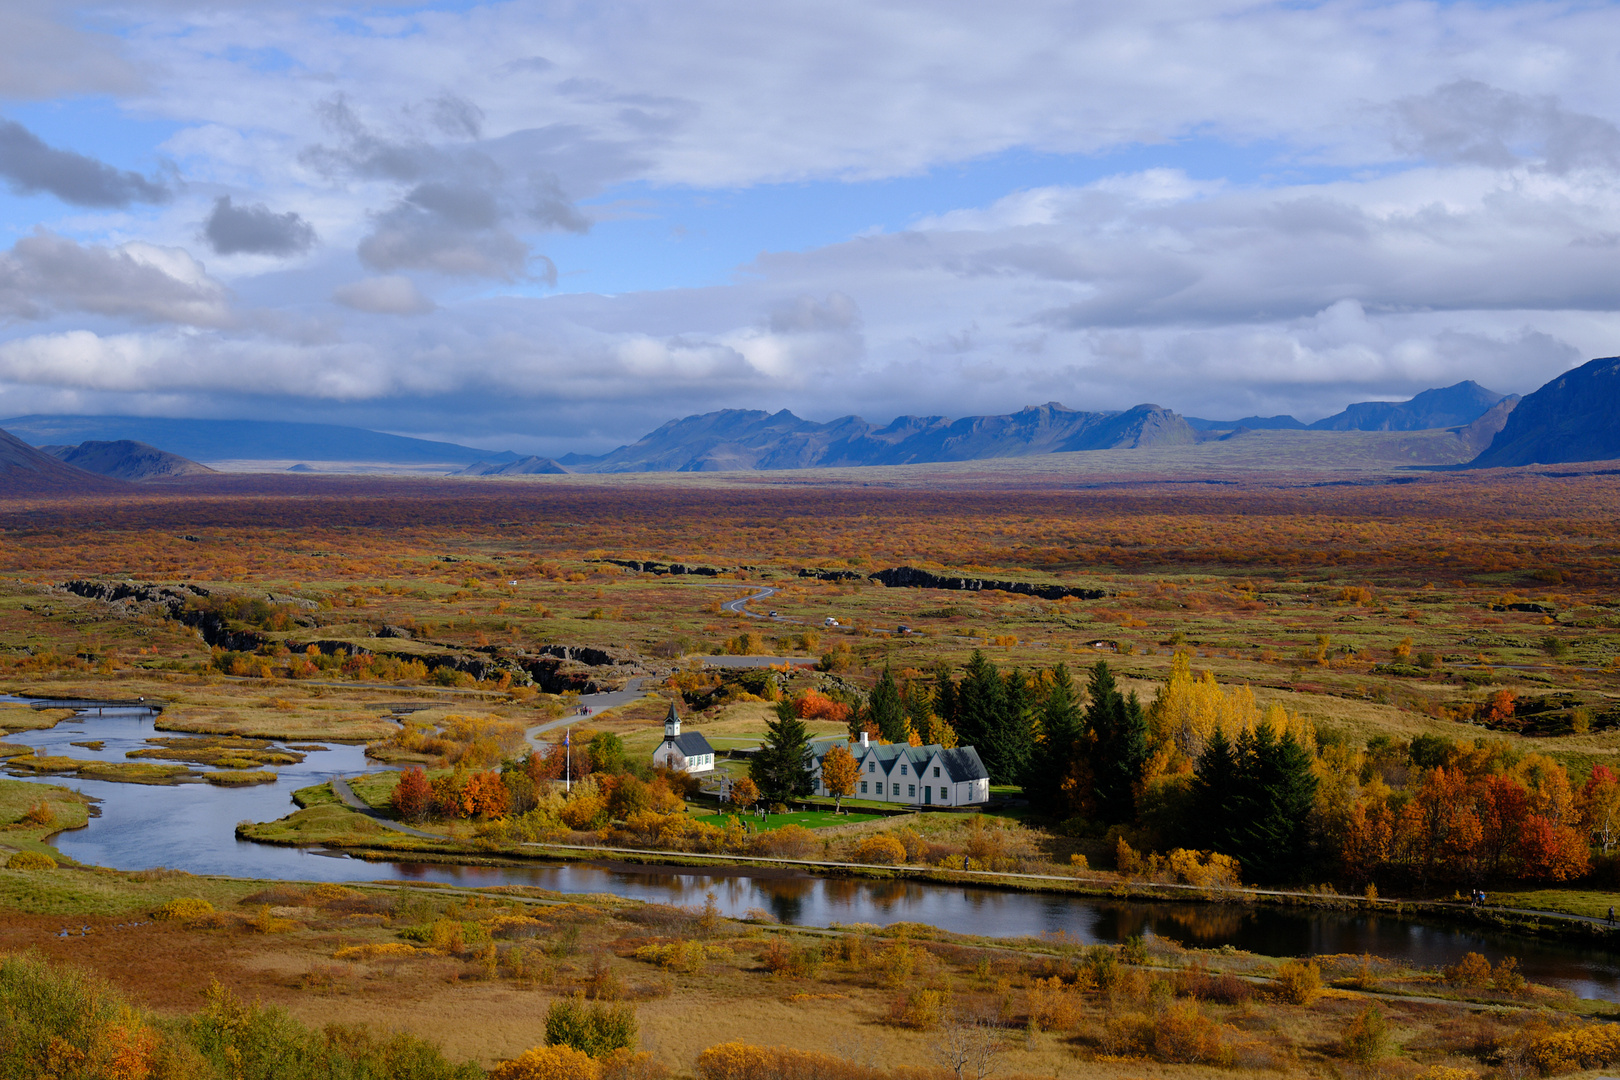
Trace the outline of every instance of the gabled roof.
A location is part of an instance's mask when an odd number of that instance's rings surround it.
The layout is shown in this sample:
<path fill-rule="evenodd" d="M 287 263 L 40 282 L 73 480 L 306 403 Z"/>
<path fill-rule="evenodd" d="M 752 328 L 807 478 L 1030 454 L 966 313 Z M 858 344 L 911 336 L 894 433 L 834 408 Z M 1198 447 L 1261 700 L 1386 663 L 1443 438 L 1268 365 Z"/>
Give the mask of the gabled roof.
<path fill-rule="evenodd" d="M 988 779 L 988 773 L 974 747 L 945 748 L 936 744 L 915 747 L 901 744 L 871 744 L 864 748 L 856 743 L 846 745 L 866 772 L 865 763 L 870 760 L 880 763 L 883 773 L 892 774 L 897 763 L 902 760 L 908 762 L 918 774 L 932 761 L 937 759 L 953 782 L 962 782 Z M 811 748 L 818 765 L 834 745 L 846 746 L 844 739 L 816 740 Z"/>
<path fill-rule="evenodd" d="M 989 779 L 987 770 L 973 747 L 958 747 L 951 749 L 939 749 L 939 755 L 948 773 L 953 781 L 960 782 Z"/>
<path fill-rule="evenodd" d="M 671 739 L 666 737 L 664 744 L 673 744 L 679 752 L 689 759 L 699 755 L 713 754 L 714 750 L 703 735 L 698 732 L 685 732 Z"/>

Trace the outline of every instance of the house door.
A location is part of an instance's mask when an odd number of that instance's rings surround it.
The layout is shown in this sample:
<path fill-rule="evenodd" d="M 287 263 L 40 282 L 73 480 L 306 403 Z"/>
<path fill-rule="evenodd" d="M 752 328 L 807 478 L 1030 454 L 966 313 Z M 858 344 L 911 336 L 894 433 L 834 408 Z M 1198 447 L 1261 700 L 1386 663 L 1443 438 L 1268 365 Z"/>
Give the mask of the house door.
<path fill-rule="evenodd" d="M 925 804 L 931 804 L 932 800 L 932 786 L 928 785 L 924 787 L 924 800 Z"/>

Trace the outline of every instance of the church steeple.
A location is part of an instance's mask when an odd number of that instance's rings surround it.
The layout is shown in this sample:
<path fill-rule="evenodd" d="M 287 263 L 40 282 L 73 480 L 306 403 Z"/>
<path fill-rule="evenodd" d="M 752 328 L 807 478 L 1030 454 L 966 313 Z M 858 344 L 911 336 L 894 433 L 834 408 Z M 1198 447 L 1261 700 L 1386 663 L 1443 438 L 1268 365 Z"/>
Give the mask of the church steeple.
<path fill-rule="evenodd" d="M 665 723 L 665 729 L 666 739 L 673 740 L 679 736 L 681 723 L 673 701 L 671 701 Z"/>

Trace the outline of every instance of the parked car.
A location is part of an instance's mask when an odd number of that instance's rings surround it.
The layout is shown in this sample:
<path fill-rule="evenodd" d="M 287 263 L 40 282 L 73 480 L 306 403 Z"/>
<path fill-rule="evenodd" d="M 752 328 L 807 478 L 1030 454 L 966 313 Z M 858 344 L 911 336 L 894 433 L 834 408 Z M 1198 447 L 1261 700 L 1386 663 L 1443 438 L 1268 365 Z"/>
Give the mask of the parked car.
<path fill-rule="evenodd" d="M 830 627 L 837 627 L 841 625 L 836 618 L 829 616 L 824 620 L 824 625 Z"/>

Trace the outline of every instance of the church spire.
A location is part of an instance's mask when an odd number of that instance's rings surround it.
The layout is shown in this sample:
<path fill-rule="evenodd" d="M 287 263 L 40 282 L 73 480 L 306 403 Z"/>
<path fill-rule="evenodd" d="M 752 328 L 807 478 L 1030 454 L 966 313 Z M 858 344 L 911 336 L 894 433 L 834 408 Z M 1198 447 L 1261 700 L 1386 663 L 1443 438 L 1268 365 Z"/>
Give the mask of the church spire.
<path fill-rule="evenodd" d="M 665 722 L 665 732 L 667 740 L 679 737 L 681 721 L 672 700 Z"/>

